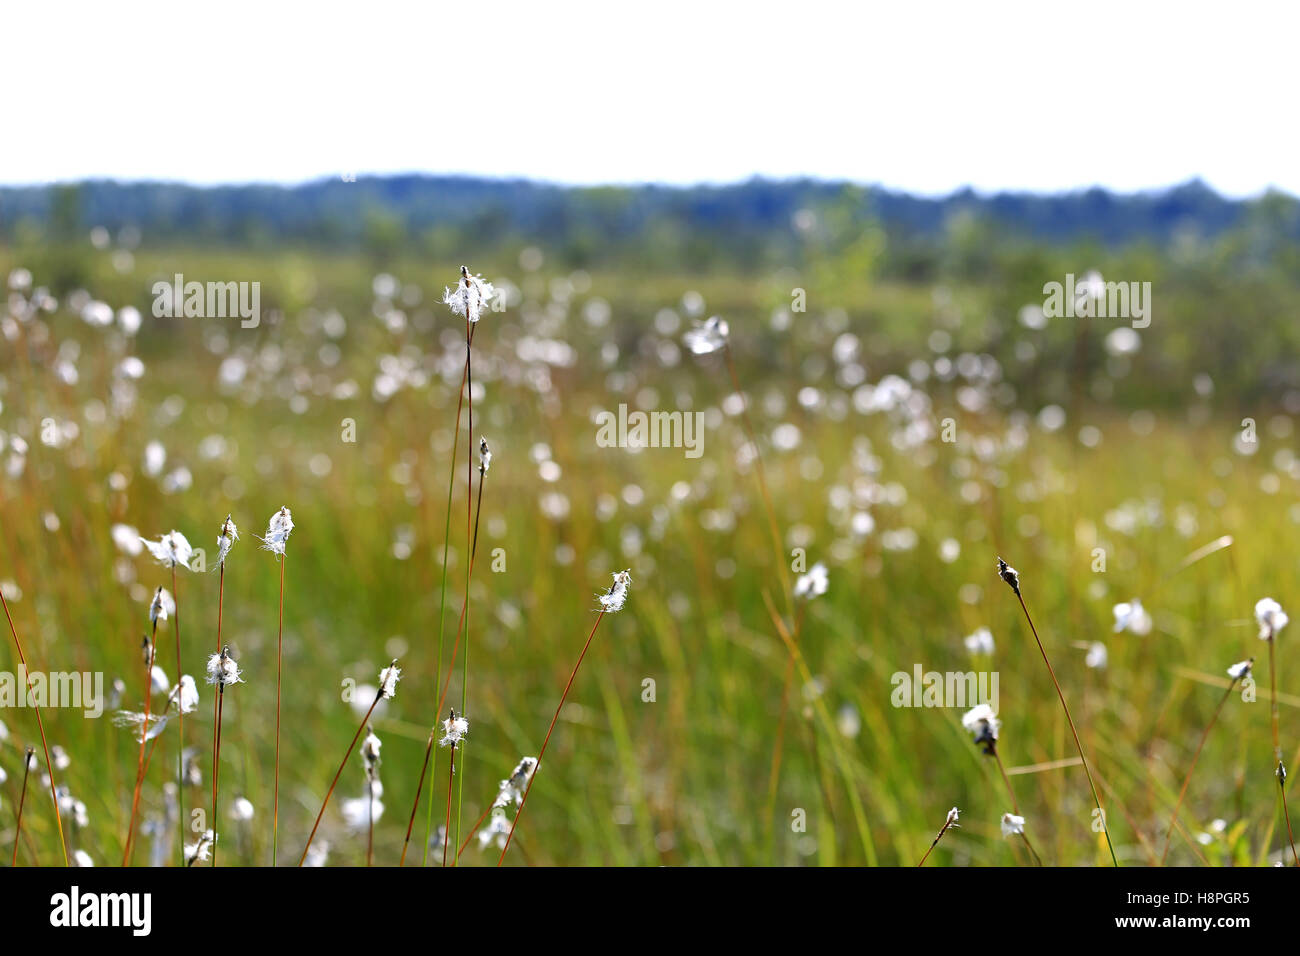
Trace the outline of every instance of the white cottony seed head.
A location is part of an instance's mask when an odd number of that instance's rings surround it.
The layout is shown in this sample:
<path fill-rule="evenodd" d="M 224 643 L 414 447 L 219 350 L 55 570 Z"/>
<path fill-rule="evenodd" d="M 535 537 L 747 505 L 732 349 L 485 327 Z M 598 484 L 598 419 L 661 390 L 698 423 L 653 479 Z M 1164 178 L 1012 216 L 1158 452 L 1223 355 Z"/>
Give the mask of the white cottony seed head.
<path fill-rule="evenodd" d="M 158 587 L 150 606 L 149 615 L 151 624 L 155 625 L 167 621 L 170 615 L 175 612 L 175 603 L 171 595 L 163 587 Z"/>
<path fill-rule="evenodd" d="M 461 273 L 456 289 L 445 289 L 444 302 L 455 314 L 467 319 L 470 323 L 476 323 L 481 319 L 482 313 L 490 308 L 492 299 L 496 293 L 492 284 L 475 275 L 470 274 L 466 266 L 461 266 Z"/>
<path fill-rule="evenodd" d="M 223 647 L 222 653 L 210 655 L 207 664 L 207 683 L 223 687 L 235 683 L 243 681 L 237 662 L 229 656 L 229 647 Z"/>
<path fill-rule="evenodd" d="M 1001 822 L 1002 835 L 1007 836 L 1024 833 L 1025 818 L 1008 812 L 1003 815 Z"/>
<path fill-rule="evenodd" d="M 1253 663 L 1254 658 L 1236 663 L 1227 669 L 1227 673 L 1234 681 L 1245 678 L 1250 673 Z"/>
<path fill-rule="evenodd" d="M 602 611 L 609 613 L 616 613 L 624 607 L 629 587 L 632 582 L 629 569 L 613 573 L 614 582 L 606 594 L 597 596 Z"/>
<path fill-rule="evenodd" d="M 184 535 L 175 529 L 160 538 L 158 542 L 153 542 L 143 538 L 139 539 L 155 560 L 167 567 L 188 567 L 194 552 Z"/>
<path fill-rule="evenodd" d="M 238 529 L 229 514 L 220 531 L 218 539 L 218 553 L 216 563 L 217 567 L 223 565 L 226 558 L 233 545 L 239 538 Z"/>
<path fill-rule="evenodd" d="M 1266 597 L 1257 602 L 1255 609 L 1255 615 L 1260 628 L 1259 637 L 1264 640 L 1272 640 L 1280 630 L 1284 628 L 1289 620 L 1279 603 L 1270 597 Z"/>
<path fill-rule="evenodd" d="M 442 722 L 444 734 L 440 741 L 440 746 L 451 746 L 455 748 L 468 733 L 468 720 L 463 716 L 458 716 L 455 711 L 451 710 L 448 718 Z"/>
<path fill-rule="evenodd" d="M 689 330 L 683 335 L 683 340 L 687 347 L 693 354 L 700 355 L 708 354 L 718 351 L 726 345 L 729 333 L 728 323 L 720 317 L 715 315 L 704 322 Z"/>
<path fill-rule="evenodd" d="M 809 599 L 823 595 L 828 591 L 829 582 L 827 568 L 823 563 L 817 562 L 807 573 L 800 576 L 796 581 L 794 588 L 794 594 L 795 598 Z"/>
<path fill-rule="evenodd" d="M 395 694 L 396 686 L 401 676 L 401 671 L 395 658 L 391 664 L 379 672 L 380 694 L 383 699 L 391 699 Z"/>
<path fill-rule="evenodd" d="M 269 522 L 266 536 L 262 538 L 263 548 L 279 555 L 284 555 L 287 541 L 295 526 L 290 511 L 287 507 L 281 507 L 271 518 Z"/>

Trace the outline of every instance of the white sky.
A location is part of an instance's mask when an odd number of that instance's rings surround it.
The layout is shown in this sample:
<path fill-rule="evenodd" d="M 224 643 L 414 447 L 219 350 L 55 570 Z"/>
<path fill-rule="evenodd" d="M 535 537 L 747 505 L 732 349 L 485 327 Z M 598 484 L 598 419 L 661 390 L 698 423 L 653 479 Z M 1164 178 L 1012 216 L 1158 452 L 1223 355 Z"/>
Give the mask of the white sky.
<path fill-rule="evenodd" d="M 301 180 L 342 173 L 432 172 L 528 177 L 570 183 L 735 181 L 752 175 L 845 178 L 932 194 L 962 187 L 1048 191 L 1099 184 L 1124 191 L 1164 186 L 1199 175 L 1228 195 L 1254 194 L 1271 184 L 1300 194 L 1296 62 L 1300 4 L 1081 2 L 1076 13 L 1057 3 L 713 2 L 386 2 L 67 2 L 19 0 L 3 12 L 5 106 L 0 112 L 0 184 L 97 177 L 174 179 L 198 183 Z"/>

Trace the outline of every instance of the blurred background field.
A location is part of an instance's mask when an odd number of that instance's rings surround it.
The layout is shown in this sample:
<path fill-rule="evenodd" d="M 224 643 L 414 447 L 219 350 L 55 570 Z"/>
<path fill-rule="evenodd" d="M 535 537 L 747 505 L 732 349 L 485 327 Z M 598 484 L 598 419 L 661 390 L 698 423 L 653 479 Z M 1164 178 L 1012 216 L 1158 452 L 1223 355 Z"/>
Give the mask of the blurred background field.
<path fill-rule="evenodd" d="M 264 195 L 161 187 L 0 190 L 0 275 L 9 279 L 0 333 L 0 582 L 35 668 L 91 670 L 125 682 L 121 706 L 140 710 L 140 643 L 151 595 L 169 573 L 121 542 L 177 529 L 209 554 L 227 512 L 244 533 L 226 567 L 224 633 L 248 680 L 226 694 L 220 822 L 223 865 L 269 863 L 278 567 L 253 537 L 282 504 L 298 523 L 287 553 L 280 860 L 295 860 L 360 714 L 341 692 L 399 657 L 405 677 L 373 724 L 384 745 L 375 863 L 396 865 L 434 710 L 444 508 L 465 329 L 440 301 L 462 263 L 499 285 L 508 307 L 485 317 L 474 338 L 474 430 L 493 444 L 470 600 L 469 744 L 459 756 L 466 834 L 522 754 L 535 754 L 612 570 L 631 569 L 628 608 L 604 621 L 558 725 L 518 835 L 518 861 L 539 864 L 915 864 L 954 804 L 963 814 L 927 864 L 1012 864 L 1019 849 L 1002 838 L 1003 783 L 960 725 L 961 709 L 892 707 L 893 672 L 995 670 L 1000 674 L 1001 749 L 1036 848 L 1047 864 L 1107 864 L 1081 768 L 1048 766 L 1075 755 L 1056 697 L 1013 596 L 995 577 L 996 554 L 1015 566 L 1093 762 L 1121 863 L 1153 863 L 1193 749 L 1238 660 L 1267 657 L 1251 609 L 1265 594 L 1294 605 L 1300 514 L 1294 423 L 1300 412 L 1300 215 L 1287 196 L 1231 203 L 1194 184 L 1164 196 L 924 202 L 852 189 L 761 183 L 725 190 L 547 190 L 450 180 L 406 186 L 362 179 Z M 1257 702 L 1230 701 L 1199 762 L 1170 862 L 1275 862 L 1285 845 L 1270 756 L 1266 667 Z M 810 674 L 794 673 L 776 801 L 767 799 L 787 658 L 762 597 L 787 608 L 735 391 L 720 355 L 689 355 L 682 333 L 714 313 L 730 321 L 732 357 L 756 427 L 787 562 L 796 548 L 829 567 L 830 591 L 807 604 L 799 640 Z M 71 760 L 56 776 L 87 809 L 69 840 L 102 866 L 120 861 L 134 777 L 136 744 L 109 720 L 49 710 L 46 731 Z M 1152 324 L 1044 317 L 1042 284 L 1088 273 L 1153 284 Z M 595 413 L 619 407 L 704 412 L 703 454 L 597 447 Z M 151 285 L 179 272 L 188 280 L 260 282 L 262 321 L 153 317 Z M 185 671 L 198 674 L 215 641 L 217 576 L 183 572 L 178 593 Z M 23 745 L 37 740 L 30 710 L 1 711 L 0 851 L 10 851 Z M 1282 745 L 1291 766 L 1300 761 L 1300 661 L 1285 630 L 1277 643 Z M 365 788 L 355 755 L 322 825 L 331 864 L 364 863 L 366 835 L 346 830 L 339 805 Z M 466 576 L 464 429 L 454 490 L 446 615 L 449 652 Z M 58 861 L 49 796 L 32 787 L 20 863 Z M 204 780 L 184 793 L 185 810 L 209 804 L 211 697 L 184 724 Z M 167 728 L 143 794 L 144 819 L 163 817 L 162 781 L 175 778 L 176 730 Z M 1112 606 L 1138 597 L 1153 617 L 1150 634 L 1114 633 Z M 971 656 L 962 639 L 985 626 L 996 640 L 992 659 Z M 1184 558 L 1226 534 L 1234 543 L 1184 568 Z M 445 810 L 446 751 L 439 752 L 435 819 Z M 256 808 L 251 822 L 226 818 L 239 795 Z M 170 634 L 158 644 L 160 666 L 176 675 Z M 474 840 L 461 864 L 495 862 Z M 203 210 L 248 210 L 230 223 Z M 1099 641 L 1105 666 L 1084 664 Z"/>

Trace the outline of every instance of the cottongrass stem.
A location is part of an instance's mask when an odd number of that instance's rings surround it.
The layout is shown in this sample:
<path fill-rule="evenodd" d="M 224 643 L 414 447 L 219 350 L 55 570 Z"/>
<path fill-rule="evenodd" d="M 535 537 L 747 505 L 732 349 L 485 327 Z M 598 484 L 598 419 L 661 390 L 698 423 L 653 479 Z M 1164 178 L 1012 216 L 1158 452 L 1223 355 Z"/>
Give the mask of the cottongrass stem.
<path fill-rule="evenodd" d="M 219 576 L 218 614 L 216 640 L 216 654 L 219 660 L 223 650 L 222 637 L 225 562 L 230 550 L 239 537 L 237 528 L 229 513 L 219 533 L 217 557 Z M 214 716 L 212 778 L 212 821 L 214 828 L 218 821 L 218 784 L 222 710 L 224 682 L 219 682 L 214 697 Z M 214 839 L 212 850 L 211 866 L 216 867 L 216 844 Z M 209 662 L 209 672 L 211 675 L 211 662 Z"/>
<path fill-rule="evenodd" d="M 998 574 L 1012 589 L 1016 596 L 1032 632 L 1058 696 L 1093 794 L 1095 805 L 1099 812 L 1102 831 L 1114 866 L 1119 867 L 1109 834 L 1109 829 L 1094 780 L 1061 688 L 1023 597 L 1021 590 L 1018 572 L 1007 564 L 1002 558 L 998 557 Z"/>
<path fill-rule="evenodd" d="M 379 688 L 359 726 L 330 785 L 312 829 L 298 866 L 302 867 L 306 860 L 325 810 L 351 754 L 362 734 L 369 724 L 370 718 L 379 701 L 393 697 L 401 673 L 395 658 L 389 666 L 379 673 Z"/>
<path fill-rule="evenodd" d="M 127 834 L 124 846 L 123 867 L 128 866 L 134 835 L 134 826 L 138 809 L 145 768 L 145 742 L 148 738 L 152 696 L 154 687 L 153 680 L 157 628 L 159 621 L 165 621 L 173 606 L 170 596 L 159 585 L 150 607 L 151 634 L 143 648 L 145 668 L 145 694 L 144 713 L 137 767 L 137 773 Z"/>
<path fill-rule="evenodd" d="M 615 613 L 623 607 L 631 580 L 629 571 L 614 573 L 614 584 L 606 594 L 600 597 L 600 610 L 566 685 L 547 732 L 514 817 L 497 865 L 502 865 L 509 848 L 532 786 L 535 782 L 544 755 L 556 723 L 588 649 L 602 620 L 607 613 Z"/>
<path fill-rule="evenodd" d="M 16 827 L 13 846 L 13 853 L 10 867 L 16 867 L 19 839 L 22 833 L 22 823 L 28 777 L 31 766 L 34 762 L 34 747 L 27 746 L 24 757 L 24 768 L 16 819 Z M 57 806 L 57 794 L 55 800 Z"/>
<path fill-rule="evenodd" d="M 477 327 L 477 319 L 471 324 L 465 364 L 459 390 L 446 501 L 440 594 L 440 607 L 438 621 L 438 656 L 435 671 L 435 687 L 442 670 L 447 583 L 448 557 L 450 536 L 451 508 L 455 481 L 461 412 L 464 406 L 466 383 L 469 376 L 473 334 Z M 455 311 L 469 319 L 474 290 L 468 282 L 469 276 L 467 268 L 462 266 L 461 284 L 457 288 L 464 311 L 460 310 L 451 297 L 451 290 L 447 290 L 443 300 Z M 433 780 L 431 777 L 426 815 L 426 831 L 422 865 L 427 866 L 432 834 L 432 816 L 434 800 Z M 435 711 L 435 717 L 441 710 L 441 701 Z M 436 776 L 436 761 L 432 768 Z"/>
<path fill-rule="evenodd" d="M 917 869 L 923 866 L 931 853 L 949 829 L 959 827 L 958 820 L 960 810 L 955 806 L 950 809 L 947 815 L 945 822 L 939 831 L 931 844 L 917 865 Z"/>

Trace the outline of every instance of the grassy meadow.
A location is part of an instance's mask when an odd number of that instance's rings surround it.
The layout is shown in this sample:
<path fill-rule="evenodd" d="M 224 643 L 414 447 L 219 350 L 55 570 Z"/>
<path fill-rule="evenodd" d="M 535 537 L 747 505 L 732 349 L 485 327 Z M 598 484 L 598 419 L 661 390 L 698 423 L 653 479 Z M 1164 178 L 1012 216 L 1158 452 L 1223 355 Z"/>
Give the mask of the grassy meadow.
<path fill-rule="evenodd" d="M 1011 802 L 1002 775 L 962 726 L 963 707 L 894 707 L 894 673 L 996 671 L 1001 756 L 1034 849 L 1045 865 L 1111 865 L 1070 730 L 1019 603 L 995 571 L 999 554 L 1011 564 L 1080 733 L 1120 865 L 1158 865 L 1183 779 L 1239 661 L 1256 658 L 1253 701 L 1232 690 L 1197 760 L 1166 861 L 1171 865 L 1260 865 L 1292 861 L 1274 771 L 1268 684 L 1277 675 L 1280 744 L 1289 770 L 1300 765 L 1300 657 L 1293 628 L 1279 632 L 1274 672 L 1253 609 L 1265 595 L 1295 606 L 1300 527 L 1293 417 L 1282 389 L 1203 376 L 1199 353 L 1278 352 L 1247 325 L 1200 338 L 1159 312 L 1136 353 L 1108 336 L 1123 320 L 1020 322 L 1013 294 L 976 274 L 949 281 L 849 278 L 830 264 L 793 274 L 565 266 L 533 250 L 504 249 L 466 263 L 502 289 L 507 308 L 485 314 L 473 337 L 473 425 L 456 419 L 466 325 L 441 302 L 462 262 L 278 248 L 274 253 L 144 245 L 126 263 L 89 255 L 81 283 L 34 309 L 34 289 L 50 281 L 19 249 L 0 247 L 0 273 L 11 285 L 0 328 L 0 584 L 32 669 L 102 672 L 112 708 L 141 711 L 150 600 L 171 574 L 129 541 L 177 529 L 206 554 L 207 571 L 179 570 L 177 600 L 183 671 L 196 676 L 201 702 L 182 724 L 198 777 L 175 793 L 181 728 L 165 726 L 141 788 L 134 864 L 180 865 L 179 835 L 193 841 L 210 821 L 214 689 L 203 678 L 217 642 L 216 536 L 229 513 L 242 533 L 225 563 L 221 634 L 245 679 L 224 692 L 217 866 L 271 863 L 280 572 L 284 577 L 278 864 L 295 864 L 383 667 L 396 658 L 402 681 L 371 722 L 383 745 L 372 863 L 398 865 L 432 725 L 453 707 L 471 726 L 456 754 L 449 863 L 493 865 L 501 850 L 469 835 L 522 755 L 536 755 L 614 571 L 631 571 L 626 607 L 602 619 L 557 724 L 505 862 L 538 865 L 916 865 L 955 805 L 961 824 L 944 835 L 925 865 L 1029 865 L 1026 847 L 1000 830 Z M 122 863 L 140 749 L 130 731 L 72 709 L 44 709 L 45 734 L 69 759 L 54 777 L 85 810 L 62 815 L 68 845 L 101 866 Z M 0 860 L 52 866 L 63 862 L 32 709 L 0 708 Z M 149 285 L 172 277 L 261 281 L 261 324 L 245 329 L 237 318 L 154 318 Z M 619 408 L 702 412 L 702 450 L 600 447 L 596 414 Z M 361 757 L 353 750 L 316 835 L 330 865 L 365 865 L 370 836 L 342 813 L 367 787 Z M 446 669 L 467 584 L 470 435 L 492 443 L 467 608 L 467 646 L 438 715 L 440 616 Z M 435 843 L 448 811 L 448 749 L 434 746 L 405 865 L 423 863 L 430 792 Z M 724 354 L 690 355 L 682 335 L 714 313 L 727 319 L 739 399 Z M 296 522 L 282 563 L 255 538 L 282 505 Z M 1151 617 L 1150 633 L 1115 632 L 1113 606 L 1138 598 Z M 791 583 L 818 561 L 829 571 L 826 594 L 797 600 Z M 175 681 L 174 620 L 158 627 L 157 664 Z M 780 545 L 774 544 L 745 418 L 753 424 Z M 24 747 L 37 752 L 18 834 Z M 972 655 L 963 639 L 986 627 L 994 652 Z M 6 632 L 0 669 L 18 669 Z M 793 288 L 806 289 L 807 311 L 793 310 Z M 780 629 L 797 634 L 794 662 Z M 1196 302 L 1194 283 L 1170 293 Z"/>

